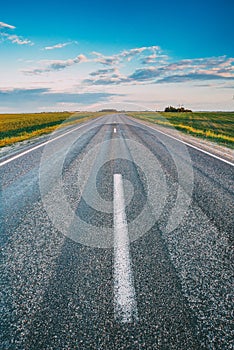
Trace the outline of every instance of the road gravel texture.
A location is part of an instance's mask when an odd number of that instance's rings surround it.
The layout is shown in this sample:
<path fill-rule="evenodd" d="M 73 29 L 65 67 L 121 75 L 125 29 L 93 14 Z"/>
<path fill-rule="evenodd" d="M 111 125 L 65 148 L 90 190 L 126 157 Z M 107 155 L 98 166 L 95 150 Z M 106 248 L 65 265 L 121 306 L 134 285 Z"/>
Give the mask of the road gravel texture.
<path fill-rule="evenodd" d="M 85 123 L 75 130 L 71 127 L 32 143 L 25 144 L 12 152 L 4 153 L 0 159 L 1 197 L 0 219 L 1 229 L 1 325 L 0 350 L 60 350 L 67 349 L 96 350 L 155 349 L 162 350 L 234 349 L 233 316 L 233 165 L 184 144 L 123 114 L 113 114 Z M 123 181 L 126 219 L 129 237 L 129 265 L 133 274 L 134 304 L 137 309 L 137 317 L 128 322 L 121 322 L 115 314 L 114 239 L 113 199 L 114 193 L 113 174 L 122 174 Z"/>

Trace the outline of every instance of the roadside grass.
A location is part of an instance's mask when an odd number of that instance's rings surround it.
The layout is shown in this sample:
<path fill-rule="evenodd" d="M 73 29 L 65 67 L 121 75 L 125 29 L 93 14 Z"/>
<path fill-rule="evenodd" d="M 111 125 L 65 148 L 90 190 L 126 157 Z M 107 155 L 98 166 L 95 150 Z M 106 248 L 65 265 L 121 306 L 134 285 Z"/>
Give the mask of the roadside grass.
<path fill-rule="evenodd" d="M 190 113 L 150 112 L 128 112 L 127 114 L 133 117 L 146 121 L 167 127 L 176 129 L 189 134 L 216 142 L 220 144 L 234 149 L 234 112 L 194 112 Z M 22 141 L 50 133 L 62 126 L 62 127 L 83 122 L 89 119 L 108 114 L 103 112 L 80 112 L 76 113 L 70 112 L 52 112 L 50 113 L 16 114 L 0 114 L 0 147 L 8 146 L 16 142 Z"/>
<path fill-rule="evenodd" d="M 73 113 L 71 112 L 52 112 L 50 113 L 44 113 L 22 114 L 0 114 L 0 147 L 7 146 L 20 141 L 24 141 L 36 137 L 53 132 L 53 131 L 62 126 L 62 127 L 71 125 L 83 122 L 89 119 L 103 115 L 105 113 L 94 112 L 96 113 L 86 112 Z"/>
<path fill-rule="evenodd" d="M 186 133 L 212 141 L 233 149 L 234 149 L 234 112 L 195 112 L 181 113 L 159 112 L 131 112 L 127 114 L 138 119 L 161 125 L 167 127 L 176 129 L 184 133 Z"/>

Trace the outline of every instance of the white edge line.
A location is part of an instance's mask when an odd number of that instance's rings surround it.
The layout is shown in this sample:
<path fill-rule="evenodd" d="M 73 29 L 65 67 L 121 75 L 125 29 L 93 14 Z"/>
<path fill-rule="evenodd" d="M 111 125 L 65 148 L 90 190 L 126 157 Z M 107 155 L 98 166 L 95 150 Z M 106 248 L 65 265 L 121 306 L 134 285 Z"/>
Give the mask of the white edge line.
<path fill-rule="evenodd" d="M 234 163 L 231 162 L 227 160 L 213 154 L 200 148 L 195 146 L 191 144 L 176 138 L 177 137 L 172 136 L 150 126 L 141 122 L 136 121 L 136 123 L 140 124 L 140 125 L 142 124 L 147 127 L 155 131 L 165 135 L 166 136 L 176 140 L 188 146 L 204 153 L 215 158 L 224 162 L 232 166 L 234 166 Z M 135 119 L 134 120 L 135 122 Z"/>
<path fill-rule="evenodd" d="M 77 130 L 85 126 L 87 126 L 87 122 L 86 124 L 83 124 L 78 127 L 68 131 L 63 134 L 60 135 L 54 138 L 44 142 L 27 150 L 12 157 L 0 163 L 0 167 L 5 165 L 16 159 L 17 159 L 25 155 L 50 143 L 58 139 L 63 137 L 68 134 Z"/>
<path fill-rule="evenodd" d="M 120 174 L 114 174 L 114 246 L 114 313 L 116 321 L 123 323 L 132 323 L 138 319 L 137 305 L 135 295 L 134 280 L 131 267 L 130 246 L 125 209 L 124 193 L 122 175 Z"/>

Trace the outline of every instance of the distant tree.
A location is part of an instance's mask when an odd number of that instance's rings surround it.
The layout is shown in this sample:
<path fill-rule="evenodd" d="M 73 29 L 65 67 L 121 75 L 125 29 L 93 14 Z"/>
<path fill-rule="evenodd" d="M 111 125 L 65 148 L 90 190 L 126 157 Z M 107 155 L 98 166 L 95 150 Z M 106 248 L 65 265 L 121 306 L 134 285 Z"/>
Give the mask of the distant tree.
<path fill-rule="evenodd" d="M 172 106 L 168 106 L 170 107 L 166 107 L 164 111 L 165 112 L 192 112 L 192 110 L 186 109 L 183 107 L 176 108 Z"/>
<path fill-rule="evenodd" d="M 177 108 L 173 107 L 174 106 L 170 106 L 165 108 L 165 112 L 177 112 Z"/>

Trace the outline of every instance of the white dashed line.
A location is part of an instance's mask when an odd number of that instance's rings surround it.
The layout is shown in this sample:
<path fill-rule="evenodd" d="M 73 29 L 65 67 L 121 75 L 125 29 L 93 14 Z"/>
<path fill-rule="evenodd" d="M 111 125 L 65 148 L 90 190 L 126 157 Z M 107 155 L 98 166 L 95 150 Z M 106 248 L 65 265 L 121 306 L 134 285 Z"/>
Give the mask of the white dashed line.
<path fill-rule="evenodd" d="M 114 133 L 116 133 L 116 128 L 114 128 Z"/>
<path fill-rule="evenodd" d="M 116 320 L 121 323 L 132 323 L 138 319 L 137 305 L 135 297 L 134 280 L 131 267 L 130 246 L 125 209 L 124 193 L 122 175 L 120 174 L 114 174 L 114 312 Z"/>

